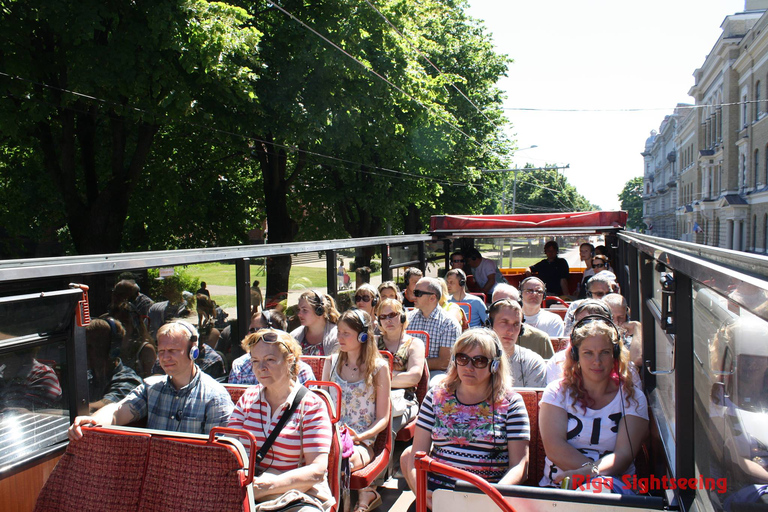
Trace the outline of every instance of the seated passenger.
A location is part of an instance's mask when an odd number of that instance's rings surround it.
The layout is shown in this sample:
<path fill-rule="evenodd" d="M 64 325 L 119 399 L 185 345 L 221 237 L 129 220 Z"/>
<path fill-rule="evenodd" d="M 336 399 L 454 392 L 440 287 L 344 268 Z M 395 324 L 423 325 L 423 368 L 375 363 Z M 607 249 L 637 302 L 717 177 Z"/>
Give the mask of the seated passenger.
<path fill-rule="evenodd" d="M 472 248 L 465 251 L 465 256 L 469 267 L 471 267 L 475 282 L 482 292 L 487 296 L 491 296 L 496 285 L 501 283 L 505 283 L 506 281 L 496 265 L 494 261 L 483 257 L 477 249 Z"/>
<path fill-rule="evenodd" d="M 297 381 L 298 367 L 301 350 L 297 342 L 287 332 L 270 329 L 262 329 L 245 337 L 243 344 L 252 359 L 259 384 L 248 388 L 239 400 L 229 420 L 229 427 L 247 430 L 253 434 L 259 447 L 264 444 L 286 410 L 290 409 L 299 392 L 306 393 L 295 410 L 280 431 L 279 442 L 274 442 L 258 466 L 264 472 L 253 479 L 254 497 L 257 503 L 277 498 L 286 492 L 295 489 L 317 499 L 322 510 L 328 510 L 335 502 L 328 484 L 326 474 L 333 432 L 326 405 L 316 394 L 309 392 Z M 314 507 L 307 506 L 300 508 L 290 508 L 291 511 L 309 512 L 318 510 Z M 246 437 L 242 439 L 247 448 L 250 444 Z"/>
<path fill-rule="evenodd" d="M 155 302 L 147 296 L 140 292 L 140 286 L 132 279 L 121 279 L 112 290 L 111 309 L 123 302 L 127 302 L 131 305 L 138 315 L 144 318 L 148 317 L 150 308 Z"/>
<path fill-rule="evenodd" d="M 441 278 L 436 278 L 441 287 L 441 296 L 438 302 L 441 308 L 461 326 L 462 331 L 466 330 L 469 326 L 468 319 L 463 309 L 455 303 L 448 300 L 451 296 L 448 290 L 447 284 L 445 280 Z"/>
<path fill-rule="evenodd" d="M 476 327 L 483 326 L 487 318 L 486 311 L 486 306 L 482 299 L 474 295 L 468 294 L 465 289 L 466 281 L 466 275 L 462 269 L 452 269 L 447 272 L 445 278 L 448 291 L 451 295 L 448 300 L 453 303 L 467 303 L 471 306 L 470 317 L 468 320 L 469 327 Z"/>
<path fill-rule="evenodd" d="M 117 320 L 108 317 L 104 319 L 93 319 L 86 327 L 86 346 L 88 370 L 89 404 L 89 412 L 93 413 L 107 404 L 119 402 L 138 386 L 143 383 L 141 377 L 129 367 L 123 365 L 120 359 L 111 357 L 110 350 L 113 339 L 122 339 L 126 331 Z"/>
<path fill-rule="evenodd" d="M 39 408 L 53 408 L 59 403 L 62 396 L 62 391 L 59 379 L 53 368 L 38 361 L 35 357 L 40 347 L 7 353 L 0 355 L 0 413 L 7 409 L 24 409 L 32 411 Z"/>
<path fill-rule="evenodd" d="M 575 477 L 571 483 L 577 485 L 592 477 L 615 477 L 607 486 L 615 492 L 623 493 L 632 492 L 623 489 L 621 476 L 635 474 L 633 462 L 648 432 L 648 415 L 647 402 L 641 388 L 634 385 L 628 369 L 629 355 L 619 337 L 617 329 L 608 318 L 598 315 L 588 315 L 576 323 L 571 340 L 571 348 L 567 350 L 563 378 L 548 385 L 541 400 L 539 420 L 542 439 L 546 454 L 544 475 L 539 485 L 546 486 L 558 485 L 565 477 Z"/>
<path fill-rule="evenodd" d="M 464 254 L 460 251 L 454 251 L 450 257 L 450 265 L 451 269 L 459 269 L 466 273 L 465 263 L 466 263 Z"/>
<path fill-rule="evenodd" d="M 588 298 L 597 299 L 601 299 L 611 293 L 613 285 L 615 282 L 615 275 L 610 272 L 601 272 L 591 277 L 587 284 L 587 290 L 586 294 Z M 564 321 L 564 330 L 569 336 L 575 322 L 574 317 L 574 312 L 582 301 L 573 301 L 570 305 L 566 313 Z"/>
<path fill-rule="evenodd" d="M 375 309 L 380 299 L 377 289 L 368 283 L 363 283 L 356 291 L 354 296 L 355 306 L 364 311 L 373 319 Z"/>
<path fill-rule="evenodd" d="M 457 322 L 447 314 L 439 305 L 439 300 L 442 295 L 442 289 L 436 278 L 427 277 L 419 280 L 415 287 L 414 294 L 417 309 L 411 311 L 408 317 L 410 328 L 427 332 L 430 337 L 427 359 L 430 373 L 439 376 L 443 375 L 450 361 L 451 348 L 461 333 L 461 328 Z"/>
<path fill-rule="evenodd" d="M 601 255 L 605 257 L 608 263 L 605 269 L 612 272 L 614 271 L 610 264 L 610 262 L 613 260 L 611 250 L 604 245 L 599 245 L 595 247 L 595 255 Z"/>
<path fill-rule="evenodd" d="M 523 324 L 517 341 L 517 345 L 534 351 L 546 360 L 552 357 L 555 352 L 549 335 L 543 331 L 530 325 Z M 507 298 L 520 303 L 520 294 L 517 288 L 506 283 L 496 285 L 493 295 L 491 303 Z"/>
<path fill-rule="evenodd" d="M 416 302 L 414 294 L 416 283 L 424 276 L 421 270 L 415 267 L 408 267 L 404 273 L 405 290 L 403 292 L 403 305 L 410 308 L 416 307 Z"/>
<path fill-rule="evenodd" d="M 612 320 L 612 314 L 611 310 L 605 302 L 599 299 L 586 299 L 581 301 L 575 301 L 576 306 L 573 313 L 574 323 L 589 315 L 602 315 Z M 566 360 L 566 354 L 571 345 L 566 345 L 566 347 L 555 354 L 547 363 L 547 384 L 562 378 L 563 374 L 563 366 Z"/>
<path fill-rule="evenodd" d="M 533 265 L 525 270 L 525 274 L 528 276 L 535 274 L 542 280 L 543 286 L 550 294 L 560 296 L 568 296 L 569 292 L 568 283 L 570 268 L 566 260 L 558 256 L 559 248 L 557 242 L 551 240 L 545 244 L 545 250 L 546 258 Z"/>
<path fill-rule="evenodd" d="M 177 321 L 162 326 L 158 331 L 158 359 L 167 376 L 152 384 L 142 383 L 120 402 L 104 406 L 92 416 L 77 416 L 68 432 L 70 441 L 76 441 L 82 437 L 81 426 L 97 424 L 104 425 L 124 425 L 147 417 L 147 428 L 202 434 L 207 434 L 214 426 L 226 426 L 233 405 L 229 394 L 224 387 L 199 369 L 194 362 L 198 334 L 194 326 L 186 322 Z"/>
<path fill-rule="evenodd" d="M 245 354 L 233 361 L 231 370 L 229 374 L 228 383 L 233 384 L 257 384 L 259 383 L 254 371 L 251 358 L 250 347 L 244 338 L 242 344 Z M 287 327 L 287 320 L 281 312 L 274 310 L 262 310 L 252 315 L 249 334 L 253 334 L 262 329 L 269 329 L 281 331 L 285 331 Z M 315 376 L 310 366 L 299 359 L 297 379 L 299 383 L 303 384 L 309 380 L 315 380 Z"/>
<path fill-rule="evenodd" d="M 416 490 L 416 473 L 414 461 L 416 452 L 425 451 L 438 461 L 473 473 L 492 483 L 519 484 L 527 480 L 529 423 L 525 405 L 520 395 L 512 390 L 508 359 L 502 356 L 498 337 L 489 329 L 470 329 L 461 335 L 453 347 L 450 366 L 444 380 L 428 391 L 420 410 L 412 446 L 404 451 L 400 460 L 402 472 L 412 490 Z M 429 473 L 427 504 L 431 508 L 432 491 L 438 488 L 452 488 L 453 482 L 448 478 Z"/>
<path fill-rule="evenodd" d="M 408 320 L 403 306 L 399 301 L 391 299 L 384 299 L 378 307 L 378 318 L 381 335 L 378 340 L 378 349 L 387 351 L 393 355 L 394 360 L 391 386 L 392 390 L 391 395 L 393 422 L 392 429 L 396 433 L 417 415 L 419 406 L 416 396 L 416 386 L 422 377 L 425 358 L 425 345 L 421 339 L 406 334 Z"/>
<path fill-rule="evenodd" d="M 128 302 L 123 301 L 115 306 L 114 302 L 110 307 L 110 316 L 119 321 L 123 327 L 125 334 L 119 341 L 119 347 L 112 347 L 119 349 L 119 356 L 123 364 L 136 372 L 142 378 L 152 375 L 152 370 L 157 358 L 155 345 L 141 317 L 133 306 Z"/>
<path fill-rule="evenodd" d="M 618 327 L 624 343 L 630 354 L 630 361 L 638 368 L 642 368 L 642 327 L 640 322 L 629 320 L 630 309 L 624 296 L 616 293 L 611 293 L 604 296 L 603 300 L 612 310 L 614 322 Z"/>
<path fill-rule="evenodd" d="M 388 427 L 390 415 L 390 374 L 387 362 L 378 352 L 371 319 L 366 313 L 358 309 L 352 309 L 343 313 L 339 319 L 338 328 L 339 353 L 334 355 L 326 362 L 323 372 L 323 380 L 337 383 L 342 389 L 340 423 L 346 427 L 354 443 L 354 451 L 349 459 L 350 467 L 353 472 L 369 464 L 374 456 L 373 446 L 378 434 Z M 358 491 L 358 502 L 353 510 L 371 510 L 381 504 L 381 498 L 373 486 Z"/>
<path fill-rule="evenodd" d="M 197 367 L 205 373 L 215 379 L 219 379 L 226 375 L 224 362 L 222 356 L 206 343 L 205 341 L 211 333 L 214 328 L 210 325 L 204 325 L 199 332 L 196 328 L 197 346 L 197 356 L 194 361 Z M 165 372 L 158 358 L 152 369 L 152 375 L 163 375 Z M 184 322 L 192 328 L 192 324 L 179 320 L 176 321 Z M 218 338 L 218 330 L 215 330 Z"/>
<path fill-rule="evenodd" d="M 546 364 L 542 357 L 534 351 L 517 345 L 518 336 L 522 326 L 522 312 L 519 303 L 510 299 L 501 299 L 490 306 L 488 311 L 490 324 L 493 330 L 500 339 L 503 351 L 509 362 L 509 368 L 512 378 L 512 385 L 516 387 L 546 387 Z"/>
<path fill-rule="evenodd" d="M 337 339 L 337 323 L 339 316 L 333 297 L 310 290 L 302 293 L 298 302 L 298 316 L 302 325 L 290 333 L 299 343 L 304 355 L 313 355 L 328 356 L 335 352 L 338 346 Z"/>
<path fill-rule="evenodd" d="M 520 290 L 522 297 L 522 305 L 524 316 L 524 322 L 545 332 L 551 337 L 555 337 L 559 338 L 564 336 L 564 326 L 562 318 L 556 314 L 542 309 L 542 302 L 547 293 L 547 289 L 543 281 L 536 277 L 528 277 L 521 282 L 520 286 Z"/>
<path fill-rule="evenodd" d="M 594 275 L 595 271 L 592 267 L 592 259 L 595 254 L 593 244 L 586 242 L 581 244 L 579 250 L 580 258 L 585 264 L 585 270 L 582 275 L 582 278 L 579 284 L 576 296 L 577 299 L 582 299 L 586 298 L 586 283 L 590 277 Z"/>
<path fill-rule="evenodd" d="M 396 283 L 393 281 L 387 281 L 380 284 L 378 288 L 379 295 L 381 299 L 389 298 L 400 301 L 402 304 L 402 295 L 399 290 Z"/>

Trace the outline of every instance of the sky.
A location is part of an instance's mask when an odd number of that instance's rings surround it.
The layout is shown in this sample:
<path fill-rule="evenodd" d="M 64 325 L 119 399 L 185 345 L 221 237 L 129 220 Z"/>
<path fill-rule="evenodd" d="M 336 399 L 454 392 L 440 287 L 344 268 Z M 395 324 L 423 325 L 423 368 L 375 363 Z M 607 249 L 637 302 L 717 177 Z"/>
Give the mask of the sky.
<path fill-rule="evenodd" d="M 591 0 L 470 0 L 469 15 L 483 21 L 498 50 L 513 59 L 507 76 L 497 84 L 507 95 L 504 106 L 512 127 L 506 131 L 520 150 L 513 158 L 513 166 L 556 164 L 570 167 L 563 172 L 582 195 L 605 210 L 620 209 L 618 196 L 627 181 L 644 173 L 642 153 L 646 140 L 678 103 L 695 103 L 687 93 L 694 84 L 693 72 L 701 66 L 722 32 L 720 26 L 726 16 L 745 10 L 745 0 L 646 0 L 642 2 Z M 549 109 L 581 109 L 587 112 L 512 111 L 520 108 Z M 639 112 L 596 112 L 596 110 L 643 109 Z M 518 180 L 526 179 L 518 173 Z"/>

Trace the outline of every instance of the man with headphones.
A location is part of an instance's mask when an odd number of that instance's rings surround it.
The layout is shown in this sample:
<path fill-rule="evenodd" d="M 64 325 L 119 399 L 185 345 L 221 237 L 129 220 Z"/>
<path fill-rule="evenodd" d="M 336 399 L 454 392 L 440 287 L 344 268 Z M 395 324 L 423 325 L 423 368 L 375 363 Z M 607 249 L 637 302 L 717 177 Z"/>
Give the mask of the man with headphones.
<path fill-rule="evenodd" d="M 492 303 L 488 310 L 488 322 L 490 326 L 500 339 L 503 350 L 509 361 L 509 366 L 513 379 L 513 386 L 518 387 L 546 387 L 546 364 L 543 358 L 535 352 L 517 344 L 522 325 L 522 309 L 518 302 L 505 298 Z"/>
<path fill-rule="evenodd" d="M 530 325 L 523 323 L 517 341 L 517 345 L 531 350 L 535 352 L 545 360 L 547 360 L 553 356 L 555 352 L 549 335 L 543 331 Z M 518 289 L 506 283 L 496 286 L 491 299 L 492 303 L 505 298 L 511 299 L 516 302 L 522 305 Z"/>
<path fill-rule="evenodd" d="M 547 290 L 544 282 L 537 277 L 527 277 L 520 284 L 520 291 L 522 298 L 522 305 L 526 324 L 531 325 L 545 332 L 551 337 L 559 338 L 564 336 L 564 323 L 560 316 L 554 313 L 542 309 L 542 303 L 547 294 Z"/>
<path fill-rule="evenodd" d="M 194 362 L 198 355 L 198 333 L 194 326 L 180 319 L 162 326 L 157 333 L 159 362 L 166 375 L 141 384 L 119 403 L 110 404 L 102 408 L 92 416 L 77 416 L 68 432 L 70 442 L 82 438 L 81 426 L 90 424 L 111 425 L 126 425 L 147 417 L 147 428 L 201 434 L 208 434 L 213 427 L 226 425 L 234 407 L 229 394 L 224 387 L 199 369 Z"/>
<path fill-rule="evenodd" d="M 459 302 L 471 304 L 471 315 L 469 319 L 469 326 L 470 328 L 484 325 L 487 319 L 485 302 L 477 296 L 466 293 L 465 289 L 466 281 L 466 275 L 463 270 L 455 268 L 447 272 L 445 278 L 448 290 L 451 295 L 449 301 L 454 303 Z"/>

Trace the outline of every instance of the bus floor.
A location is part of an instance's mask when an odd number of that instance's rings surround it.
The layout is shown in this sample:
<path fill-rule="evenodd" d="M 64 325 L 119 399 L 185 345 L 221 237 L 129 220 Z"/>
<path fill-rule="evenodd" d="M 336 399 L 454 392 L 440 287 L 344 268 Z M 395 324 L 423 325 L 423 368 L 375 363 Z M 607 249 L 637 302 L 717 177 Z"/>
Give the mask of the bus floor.
<path fill-rule="evenodd" d="M 415 500 L 415 494 L 409 489 L 406 481 L 399 469 L 399 462 L 400 456 L 405 448 L 412 443 L 396 442 L 394 447 L 392 476 L 376 489 L 381 495 L 382 501 L 382 505 L 375 510 L 382 512 L 406 512 Z M 354 510 L 353 506 L 356 501 L 356 493 L 352 491 L 350 511 Z"/>

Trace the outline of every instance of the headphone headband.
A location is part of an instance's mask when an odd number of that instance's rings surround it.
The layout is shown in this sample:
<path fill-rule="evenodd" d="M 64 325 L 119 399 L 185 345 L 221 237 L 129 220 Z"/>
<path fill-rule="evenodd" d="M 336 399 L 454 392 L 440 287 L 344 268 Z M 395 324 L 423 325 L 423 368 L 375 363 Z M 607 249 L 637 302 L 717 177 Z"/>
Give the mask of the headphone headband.
<path fill-rule="evenodd" d="M 190 336 L 189 340 L 191 345 L 189 351 L 189 357 L 193 361 L 199 357 L 200 350 L 197 341 L 198 343 L 199 336 L 198 332 L 193 325 L 183 320 L 175 320 L 173 323 L 180 325 L 189 332 Z"/>
<path fill-rule="evenodd" d="M 607 316 L 596 314 L 590 314 L 578 321 L 574 326 L 571 335 L 571 356 L 574 361 L 578 362 L 579 360 L 578 347 L 574 346 L 573 341 L 573 335 L 578 328 L 592 322 L 601 321 L 611 326 L 616 334 L 616 341 L 611 340 L 613 347 L 612 355 L 614 360 L 618 360 L 621 352 L 621 342 L 622 338 L 617 326 L 613 322 L 611 318 Z"/>
<path fill-rule="evenodd" d="M 358 341 L 361 343 L 366 343 L 368 340 L 368 332 L 370 324 L 365 318 L 365 314 L 362 310 L 355 308 L 349 310 L 355 314 L 358 319 L 361 323 L 363 327 L 363 331 L 358 334 Z"/>

